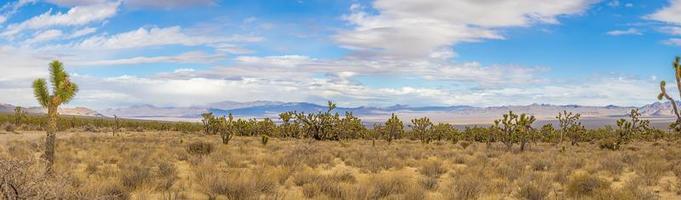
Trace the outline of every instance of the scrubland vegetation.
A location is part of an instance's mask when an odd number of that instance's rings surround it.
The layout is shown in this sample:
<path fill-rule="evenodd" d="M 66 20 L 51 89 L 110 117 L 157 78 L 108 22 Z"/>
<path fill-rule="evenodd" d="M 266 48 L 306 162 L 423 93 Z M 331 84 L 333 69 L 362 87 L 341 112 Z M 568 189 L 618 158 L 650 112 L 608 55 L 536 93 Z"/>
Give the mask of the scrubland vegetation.
<path fill-rule="evenodd" d="M 335 113 L 335 103 L 329 102 L 327 110 L 313 113 L 289 112 L 281 113 L 278 119 L 244 119 L 205 113 L 201 123 L 144 121 L 108 118 L 61 117 L 51 112 L 47 116 L 27 114 L 18 108 L 13 114 L 0 115 L 0 196 L 5 199 L 533 199 L 681 199 L 681 135 L 679 127 L 681 117 L 675 107 L 678 120 L 667 130 L 653 129 L 634 108 L 626 118 L 618 120 L 615 127 L 607 126 L 596 129 L 587 129 L 579 123 L 580 115 L 565 111 L 557 114 L 558 125 L 532 126 L 536 119 L 531 114 L 508 112 L 490 126 L 476 126 L 459 129 L 445 123 L 435 124 L 427 117 L 411 119 L 406 123 L 395 114 L 384 122 L 368 126 L 351 113 Z M 54 95 L 36 91 L 36 97 L 44 107 L 55 106 L 44 100 L 76 95 L 59 94 L 59 86 Z M 53 82 L 59 82 L 60 73 L 58 67 L 51 66 Z M 48 132 L 45 142 L 31 138 L 44 130 Z M 662 81 L 660 99 L 674 100 L 667 94 Z M 679 79 L 681 68 L 677 60 L 675 67 Z M 60 130 L 58 142 L 50 137 Z M 37 91 L 47 87 L 38 83 Z"/>
<path fill-rule="evenodd" d="M 311 139 L 271 138 L 265 146 L 259 137 L 235 137 L 225 146 L 218 135 L 185 134 L 174 132 L 128 132 L 118 136 L 102 133 L 77 132 L 62 134 L 56 149 L 55 176 L 44 176 L 44 162 L 39 161 L 43 146 L 41 141 L 4 141 L 0 151 L 0 173 L 7 182 L 0 187 L 11 200 L 14 196 L 7 184 L 18 186 L 20 197 L 32 199 L 56 198 L 61 199 L 675 199 L 680 197 L 681 172 L 680 141 L 638 141 L 627 144 L 619 151 L 604 150 L 589 142 L 562 150 L 557 143 L 530 143 L 522 154 L 518 149 L 509 152 L 505 145 L 498 143 L 488 146 L 483 143 L 463 141 L 455 144 L 447 141 L 434 141 L 427 145 L 417 140 L 398 139 L 391 142 L 366 140 L 318 141 Z"/>

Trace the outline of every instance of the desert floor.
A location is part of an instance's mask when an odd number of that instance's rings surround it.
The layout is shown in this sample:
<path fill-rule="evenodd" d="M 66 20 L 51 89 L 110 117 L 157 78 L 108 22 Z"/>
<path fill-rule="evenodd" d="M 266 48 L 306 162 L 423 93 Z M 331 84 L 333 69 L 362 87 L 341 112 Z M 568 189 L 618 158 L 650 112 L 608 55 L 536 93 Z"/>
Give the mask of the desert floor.
<path fill-rule="evenodd" d="M 402 140 L 389 144 L 384 141 L 359 140 L 343 141 L 314 141 L 306 139 L 283 139 L 271 138 L 265 146 L 256 137 L 236 137 L 227 145 L 222 144 L 218 136 L 206 136 L 193 134 L 149 132 L 143 133 L 129 133 L 118 136 L 100 133 L 60 133 L 58 142 L 56 172 L 60 181 L 31 180 L 31 173 L 40 173 L 43 132 L 23 132 L 19 134 L 0 134 L 0 162 L 16 161 L 30 163 L 24 171 L 26 182 L 36 181 L 45 187 L 54 184 L 53 190 L 70 198 L 98 199 L 681 199 L 681 141 L 634 142 L 619 151 L 601 150 L 594 144 L 585 143 L 578 146 L 567 146 L 563 152 L 558 144 L 534 143 L 527 152 L 508 151 L 502 144 L 463 143 L 439 142 L 424 144 L 417 141 Z"/>

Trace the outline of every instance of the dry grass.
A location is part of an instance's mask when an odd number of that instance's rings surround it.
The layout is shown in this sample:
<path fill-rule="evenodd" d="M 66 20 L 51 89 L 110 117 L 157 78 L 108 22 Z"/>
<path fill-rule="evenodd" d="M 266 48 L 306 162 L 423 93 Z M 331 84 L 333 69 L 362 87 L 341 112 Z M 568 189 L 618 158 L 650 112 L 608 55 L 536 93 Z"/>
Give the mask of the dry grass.
<path fill-rule="evenodd" d="M 338 142 L 270 138 L 267 145 L 262 145 L 259 138 L 235 137 L 228 146 L 222 144 L 217 136 L 207 136 L 173 133 L 152 133 L 146 132 L 113 137 L 105 133 L 70 133 L 68 137 L 60 137 L 57 148 L 56 177 L 44 177 L 40 151 L 42 147 L 40 137 L 19 140 L 15 134 L 0 135 L 0 174 L 12 174 L 7 180 L 23 185 L 20 196 L 33 199 L 249 199 L 530 199 L 679 199 L 681 178 L 679 142 L 638 142 L 627 145 L 633 147 L 618 151 L 601 150 L 594 144 L 584 143 L 561 152 L 559 146 L 541 143 L 532 145 L 531 150 L 524 152 L 508 152 L 501 143 L 490 146 L 468 142 L 423 144 L 417 141 L 399 140 L 389 144 L 379 140 L 374 147 L 371 141 L 357 140 Z M 4 192 L 7 186 L 0 186 Z"/>

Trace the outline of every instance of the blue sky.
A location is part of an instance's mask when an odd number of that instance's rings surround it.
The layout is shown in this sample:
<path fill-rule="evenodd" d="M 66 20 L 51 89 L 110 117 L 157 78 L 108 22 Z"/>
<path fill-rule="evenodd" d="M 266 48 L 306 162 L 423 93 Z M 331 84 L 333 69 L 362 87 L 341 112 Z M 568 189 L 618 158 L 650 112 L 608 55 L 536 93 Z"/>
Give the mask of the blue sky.
<path fill-rule="evenodd" d="M 84 106 L 100 109 L 141 104 L 165 106 L 192 106 L 227 100 L 238 101 L 272 100 L 277 101 L 305 101 L 317 103 L 333 100 L 342 106 L 384 106 L 396 104 L 420 105 L 471 105 L 475 106 L 520 105 L 536 103 L 596 105 L 642 105 L 656 101 L 659 80 L 673 80 L 670 63 L 676 55 L 681 55 L 681 0 L 634 1 L 618 0 L 502 0 L 490 1 L 386 0 L 364 1 L 319 0 L 263 1 L 208 0 L 14 0 L 0 5 L 0 102 L 26 106 L 36 105 L 29 86 L 33 79 L 47 76 L 47 63 L 55 58 L 63 61 L 82 89 L 72 106 Z"/>

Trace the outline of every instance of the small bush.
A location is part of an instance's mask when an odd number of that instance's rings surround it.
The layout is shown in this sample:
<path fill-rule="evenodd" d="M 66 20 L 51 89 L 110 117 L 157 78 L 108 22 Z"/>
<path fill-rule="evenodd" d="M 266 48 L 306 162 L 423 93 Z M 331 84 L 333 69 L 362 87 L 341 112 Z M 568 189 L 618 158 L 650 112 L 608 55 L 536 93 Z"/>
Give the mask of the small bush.
<path fill-rule="evenodd" d="M 5 123 L 4 125 L 3 123 L 3 128 L 6 132 L 10 132 L 11 133 L 16 131 L 16 126 L 13 124 L 9 123 Z"/>
<path fill-rule="evenodd" d="M 429 190 L 433 190 L 437 188 L 438 180 L 437 178 L 427 177 L 425 177 L 421 179 L 421 182 L 420 182 L 423 187 Z"/>
<path fill-rule="evenodd" d="M 377 175 L 372 181 L 373 185 L 371 192 L 371 199 L 378 199 L 386 197 L 393 194 L 400 194 L 404 193 L 407 189 L 408 183 L 406 177 L 402 176 L 391 176 Z"/>
<path fill-rule="evenodd" d="M 572 197 L 592 196 L 598 192 L 609 188 L 609 182 L 601 178 L 591 175 L 584 173 L 578 173 L 571 177 L 569 181 L 566 186 L 566 193 Z"/>
<path fill-rule="evenodd" d="M 640 162 L 635 168 L 636 173 L 642 177 L 645 183 L 649 186 L 655 185 L 662 175 L 667 171 L 668 167 L 667 163 L 663 159 L 653 158 L 646 158 Z"/>
<path fill-rule="evenodd" d="M 544 171 L 549 169 L 551 164 L 551 162 L 545 159 L 536 159 L 532 164 L 532 169 L 536 171 Z"/>
<path fill-rule="evenodd" d="M 120 178 L 121 184 L 127 188 L 131 189 L 135 189 L 144 184 L 150 181 L 151 181 L 151 174 L 149 169 L 144 167 L 134 166 L 133 166 L 123 170 L 123 171 Z"/>
<path fill-rule="evenodd" d="M 520 186 L 520 189 L 516 195 L 518 199 L 529 200 L 542 200 L 547 199 L 547 197 L 550 191 L 546 186 L 541 186 L 533 182 L 528 182 L 530 183 L 525 183 Z"/>
<path fill-rule="evenodd" d="M 605 170 L 609 172 L 613 175 L 617 175 L 621 173 L 623 170 L 625 165 L 624 164 L 624 163 L 617 159 L 613 158 L 603 158 L 605 159 L 601 159 L 600 162 L 601 169 Z"/>
<path fill-rule="evenodd" d="M 437 160 L 430 160 L 425 162 L 424 162 L 419 171 L 422 174 L 428 177 L 435 178 L 436 178 L 443 174 L 447 172 L 447 170 L 442 166 L 442 162 Z"/>
<path fill-rule="evenodd" d="M 188 144 L 187 148 L 187 152 L 190 154 L 195 155 L 202 155 L 200 156 L 211 154 L 214 149 L 213 144 L 205 142 L 196 142 Z"/>
<path fill-rule="evenodd" d="M 450 199 L 454 199 L 467 200 L 478 199 L 484 188 L 483 180 L 478 177 L 474 177 L 473 175 L 467 174 L 468 175 L 463 175 L 457 178 L 455 178 L 453 188 L 450 194 Z"/>

